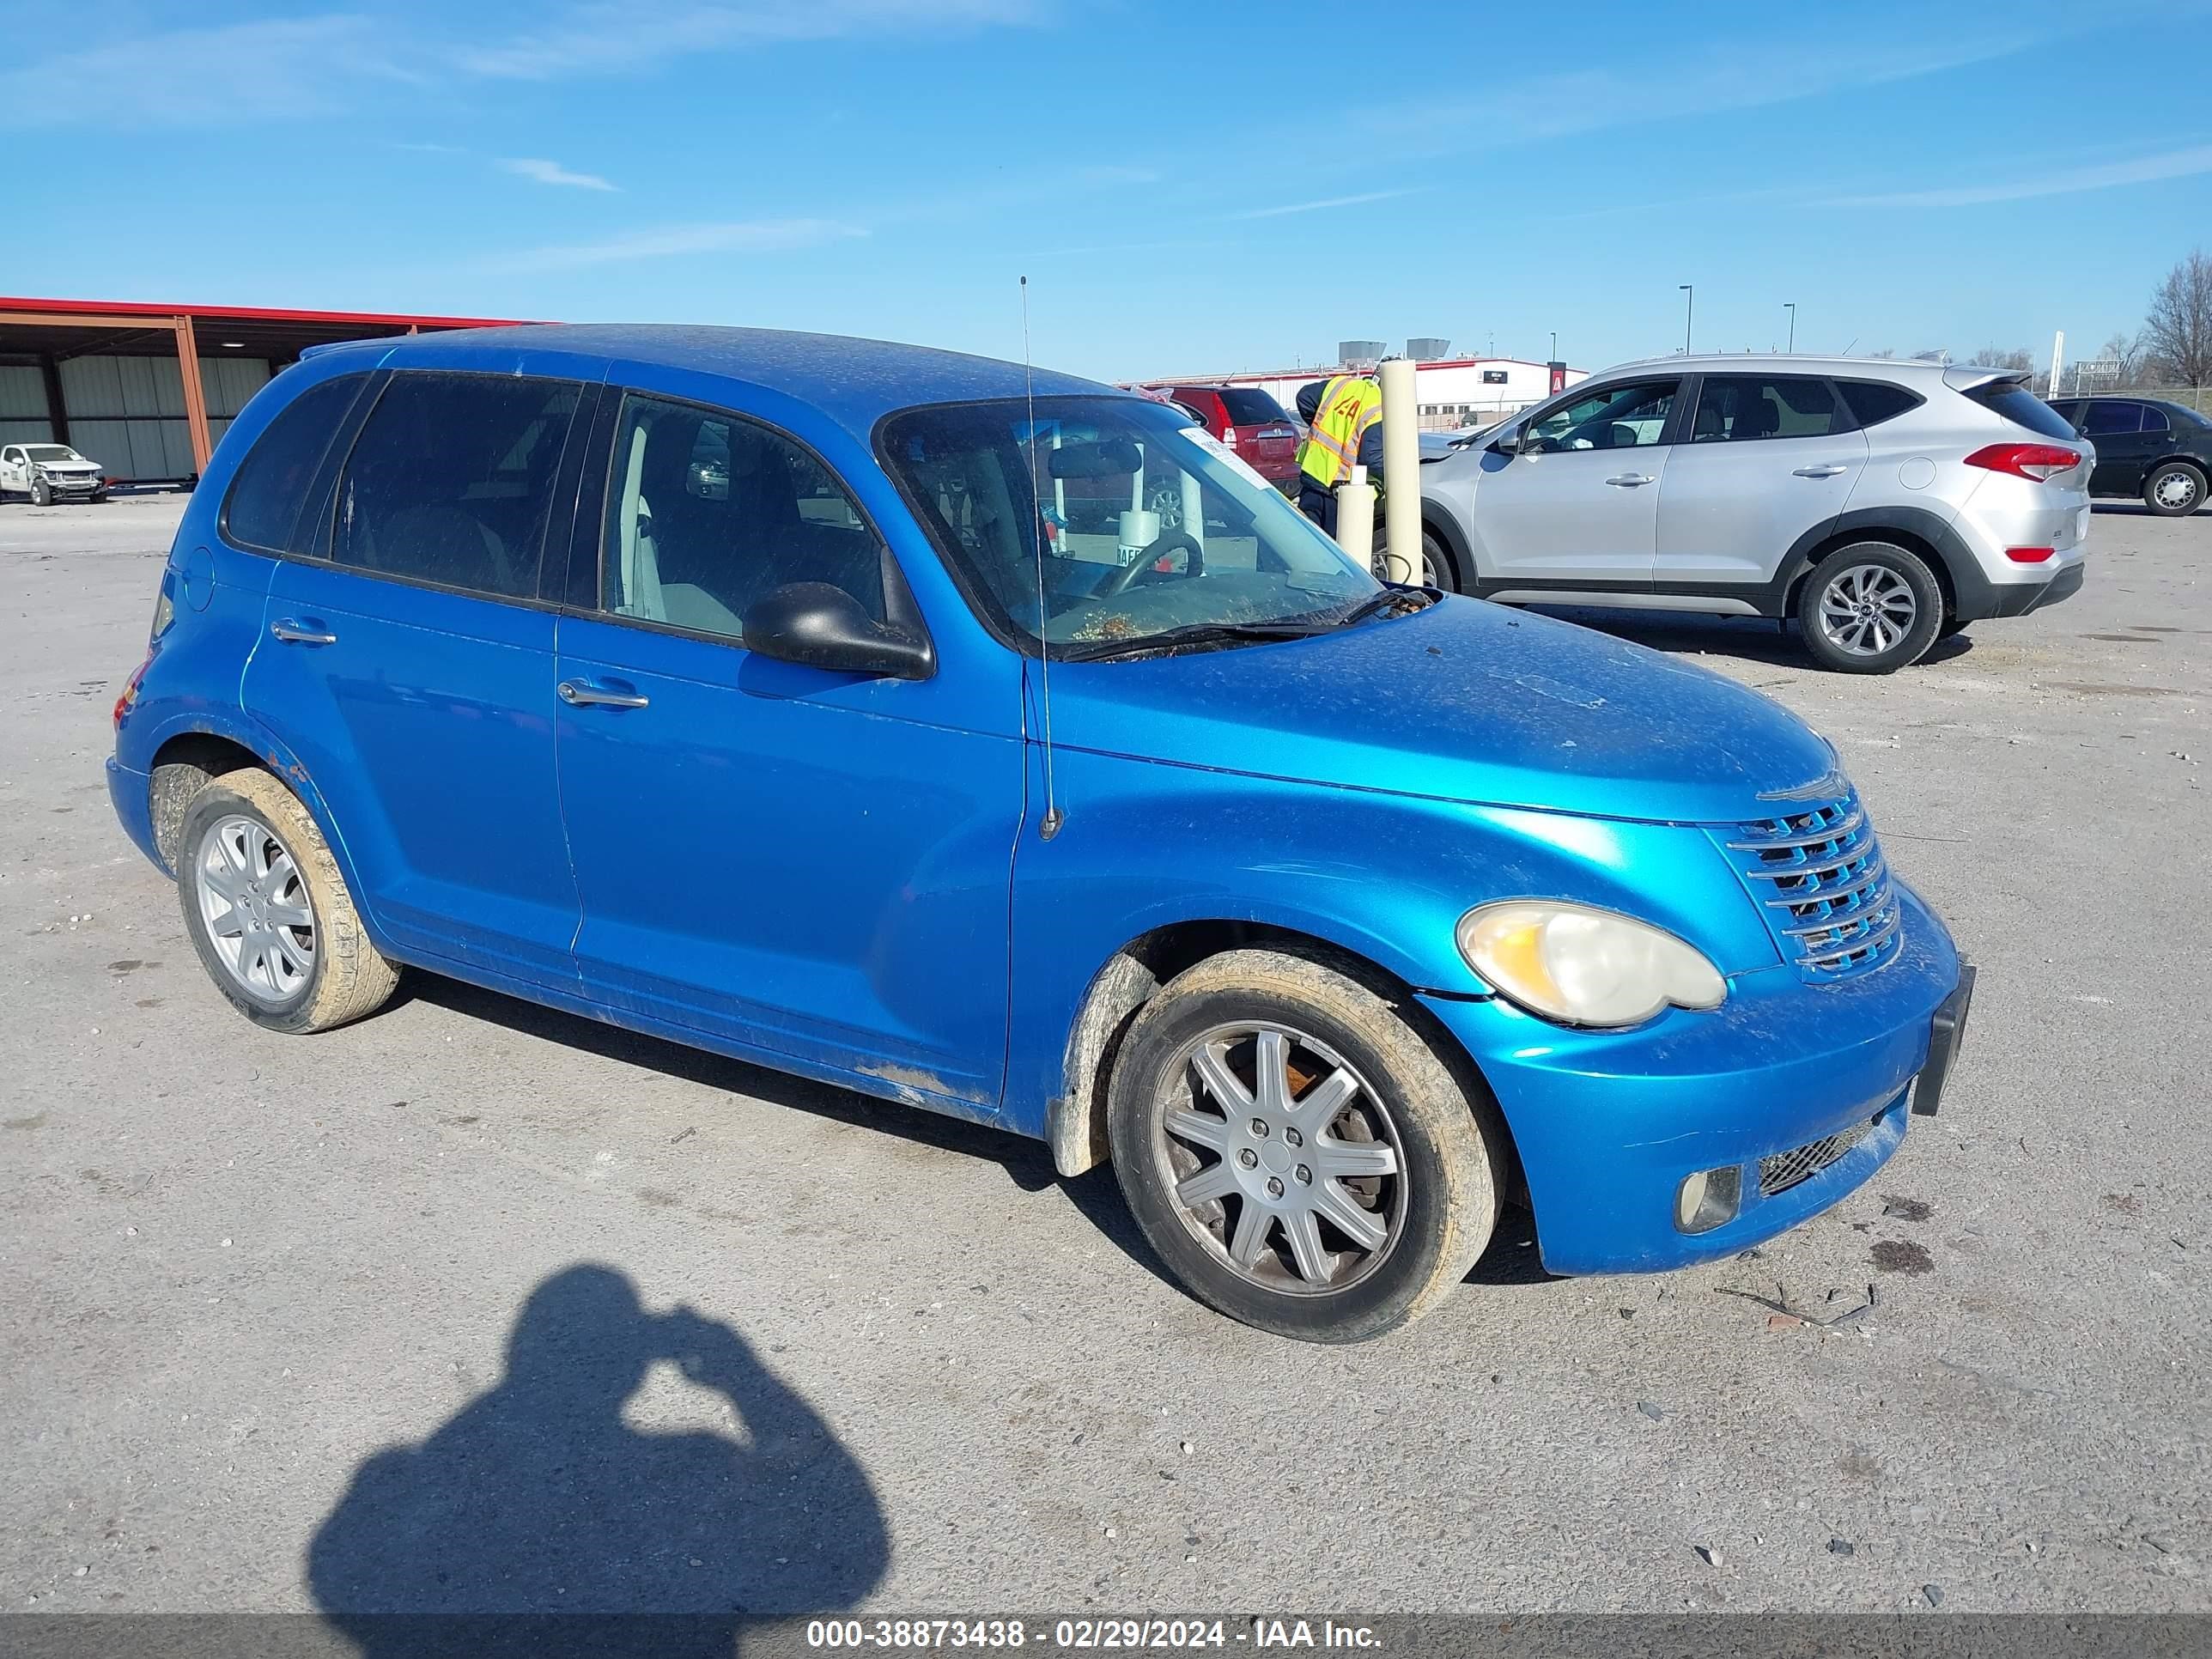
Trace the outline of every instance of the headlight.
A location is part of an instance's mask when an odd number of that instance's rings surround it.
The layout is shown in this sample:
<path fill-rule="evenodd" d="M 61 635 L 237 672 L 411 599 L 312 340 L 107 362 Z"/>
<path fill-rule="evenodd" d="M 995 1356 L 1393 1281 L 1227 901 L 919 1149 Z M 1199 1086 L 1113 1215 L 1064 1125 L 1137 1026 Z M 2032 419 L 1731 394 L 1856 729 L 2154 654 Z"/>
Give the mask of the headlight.
<path fill-rule="evenodd" d="M 1563 1024 L 1601 1027 L 1630 1026 L 1652 1018 L 1670 1005 L 1703 1011 L 1718 1006 L 1726 996 L 1726 984 L 1717 969 L 1699 952 L 1669 933 L 1618 914 L 1571 902 L 1521 900 L 1482 905 L 1463 916 L 1455 932 L 1460 950 L 1472 969 L 1500 994 L 1534 1014 Z"/>

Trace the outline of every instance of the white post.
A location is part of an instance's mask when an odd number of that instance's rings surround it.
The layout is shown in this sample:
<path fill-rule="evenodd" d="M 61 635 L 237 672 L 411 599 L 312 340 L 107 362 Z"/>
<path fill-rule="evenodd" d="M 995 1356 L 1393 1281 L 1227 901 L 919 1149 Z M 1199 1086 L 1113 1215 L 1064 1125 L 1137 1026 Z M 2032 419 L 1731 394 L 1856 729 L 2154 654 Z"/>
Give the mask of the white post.
<path fill-rule="evenodd" d="M 2054 398 L 2063 395 L 2060 379 L 2063 366 L 2064 338 L 2063 330 L 2055 332 L 2048 386 L 2048 395 Z"/>
<path fill-rule="evenodd" d="M 1336 489 L 1337 541 L 1348 557 L 1362 570 L 1372 570 L 1375 491 L 1364 465 L 1353 465 L 1348 480 Z"/>
<path fill-rule="evenodd" d="M 1419 584 L 1422 576 L 1419 421 L 1416 363 L 1407 357 L 1384 362 L 1380 367 L 1384 434 L 1384 501 L 1387 551 L 1390 579 L 1408 585 Z"/>

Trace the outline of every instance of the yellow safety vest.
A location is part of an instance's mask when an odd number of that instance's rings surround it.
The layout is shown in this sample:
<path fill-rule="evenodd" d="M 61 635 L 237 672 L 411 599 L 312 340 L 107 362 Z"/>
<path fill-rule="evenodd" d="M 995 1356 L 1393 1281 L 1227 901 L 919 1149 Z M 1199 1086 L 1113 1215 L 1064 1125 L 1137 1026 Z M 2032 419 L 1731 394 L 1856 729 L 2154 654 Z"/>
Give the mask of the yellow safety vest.
<path fill-rule="evenodd" d="M 1357 461 L 1361 441 L 1370 428 L 1382 417 L 1382 395 L 1376 382 L 1358 375 L 1338 375 L 1325 386 L 1309 436 L 1300 447 L 1297 459 L 1302 472 L 1326 489 L 1346 478 Z"/>

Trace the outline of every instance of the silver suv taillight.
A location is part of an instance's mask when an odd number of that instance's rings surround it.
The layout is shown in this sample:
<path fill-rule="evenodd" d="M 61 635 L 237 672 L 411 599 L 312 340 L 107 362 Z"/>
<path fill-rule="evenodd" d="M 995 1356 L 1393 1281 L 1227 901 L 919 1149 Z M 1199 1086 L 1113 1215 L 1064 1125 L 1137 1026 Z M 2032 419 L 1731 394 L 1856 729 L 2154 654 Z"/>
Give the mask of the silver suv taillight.
<path fill-rule="evenodd" d="M 2014 442 L 1991 444 L 1966 457 L 1966 464 L 2036 482 L 2046 482 L 2080 465 L 2082 457 L 2079 452 L 2048 443 Z"/>

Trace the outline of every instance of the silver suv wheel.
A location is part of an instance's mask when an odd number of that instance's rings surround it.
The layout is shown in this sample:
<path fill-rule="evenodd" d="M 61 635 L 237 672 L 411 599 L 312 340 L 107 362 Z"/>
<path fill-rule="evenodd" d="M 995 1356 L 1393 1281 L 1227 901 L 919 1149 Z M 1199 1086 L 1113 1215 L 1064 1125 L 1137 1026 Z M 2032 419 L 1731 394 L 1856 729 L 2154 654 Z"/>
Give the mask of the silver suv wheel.
<path fill-rule="evenodd" d="M 1898 572 L 1881 564 L 1852 564 L 1836 572 L 1823 587 L 1819 604 L 1819 624 L 1823 635 L 1838 650 L 1852 656 L 1874 658 L 1893 650 L 1911 633 L 1919 614 L 1918 602 L 1909 582 Z"/>

